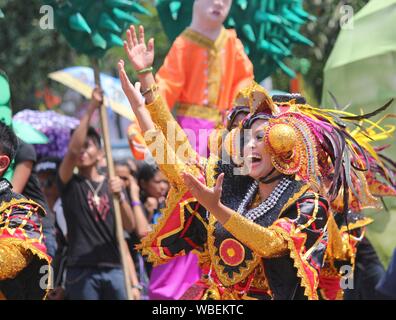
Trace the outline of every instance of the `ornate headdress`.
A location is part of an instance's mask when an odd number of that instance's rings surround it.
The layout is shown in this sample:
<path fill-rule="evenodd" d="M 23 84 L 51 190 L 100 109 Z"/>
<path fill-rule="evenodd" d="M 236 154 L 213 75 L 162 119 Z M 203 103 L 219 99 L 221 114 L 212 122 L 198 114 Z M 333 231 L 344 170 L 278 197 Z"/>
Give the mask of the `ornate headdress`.
<path fill-rule="evenodd" d="M 305 181 L 323 192 L 328 193 L 330 202 L 338 201 L 343 211 L 348 210 L 351 200 L 357 201 L 360 207 L 373 206 L 376 200 L 371 193 L 375 184 L 369 184 L 368 180 L 373 173 L 381 175 L 386 181 L 381 184 L 381 190 L 386 190 L 388 196 L 395 191 L 395 178 L 394 171 L 389 168 L 394 164 L 391 160 L 379 155 L 371 145 L 369 139 L 373 139 L 372 132 L 368 134 L 367 130 L 379 130 L 377 140 L 381 137 L 388 137 L 394 128 L 383 129 L 377 124 L 368 119 L 386 109 L 390 103 L 369 114 L 359 116 L 342 111 L 331 109 L 319 109 L 306 104 L 305 99 L 298 95 L 286 95 L 270 97 L 264 89 L 255 83 L 240 93 L 236 101 L 244 100 L 251 110 L 251 114 L 246 118 L 238 129 L 231 131 L 225 140 L 225 147 L 233 157 L 237 159 L 238 142 L 238 130 L 250 128 L 253 122 L 259 119 L 267 120 L 263 126 L 265 143 L 275 169 L 285 175 L 293 175 L 296 179 Z M 359 131 L 348 131 L 348 124 L 358 126 Z M 364 129 L 368 123 L 371 127 Z"/>
<path fill-rule="evenodd" d="M 270 96 L 265 89 L 255 82 L 253 80 L 250 85 L 240 90 L 234 101 L 234 114 L 240 108 L 243 112 L 247 112 L 251 115 L 261 113 L 269 116 L 280 112 L 277 107 L 273 102 Z M 228 133 L 223 140 L 223 146 L 227 152 L 231 157 L 235 164 L 241 164 L 242 160 L 240 152 L 240 141 L 241 131 L 243 128 L 242 123 L 249 118 L 248 115 L 240 125 Z M 236 114 L 232 117 L 236 118 Z M 232 116 L 232 112 L 229 115 Z"/>

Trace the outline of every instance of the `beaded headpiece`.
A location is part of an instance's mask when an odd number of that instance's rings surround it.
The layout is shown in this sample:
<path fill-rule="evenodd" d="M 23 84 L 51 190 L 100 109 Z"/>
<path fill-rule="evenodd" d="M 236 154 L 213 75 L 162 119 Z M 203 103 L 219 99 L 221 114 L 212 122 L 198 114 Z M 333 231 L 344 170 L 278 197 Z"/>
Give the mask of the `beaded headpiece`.
<path fill-rule="evenodd" d="M 374 159 L 380 157 L 364 144 L 364 139 L 355 132 L 349 132 L 347 124 L 353 124 L 361 128 L 368 123 L 378 129 L 368 118 L 384 110 L 390 103 L 369 114 L 359 116 L 349 113 L 332 109 L 319 109 L 306 104 L 305 99 L 298 95 L 282 95 L 257 99 L 249 117 L 245 118 L 242 125 L 244 129 L 249 129 L 254 121 L 261 119 L 267 120 L 263 127 L 266 147 L 271 156 L 271 161 L 275 169 L 285 175 L 294 175 L 296 179 L 310 183 L 312 186 L 329 194 L 331 203 L 338 199 L 342 203 L 341 208 L 347 210 L 351 198 L 361 204 L 366 203 L 371 205 L 376 200 L 371 193 L 367 179 L 373 172 L 370 159 Z M 383 164 L 379 169 L 375 171 L 386 174 L 388 181 L 394 171 L 385 170 Z M 265 94 L 265 90 L 255 90 L 261 94 Z M 361 135 L 365 136 L 365 129 L 361 129 Z M 385 136 L 385 129 L 380 133 Z"/>

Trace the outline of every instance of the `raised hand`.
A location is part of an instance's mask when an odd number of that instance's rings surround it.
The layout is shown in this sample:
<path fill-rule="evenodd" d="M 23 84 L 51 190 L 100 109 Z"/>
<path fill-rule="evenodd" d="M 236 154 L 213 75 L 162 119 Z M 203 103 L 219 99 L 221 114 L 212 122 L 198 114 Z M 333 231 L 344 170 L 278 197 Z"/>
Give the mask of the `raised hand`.
<path fill-rule="evenodd" d="M 127 41 L 124 41 L 124 48 L 131 63 L 134 69 L 138 71 L 152 66 L 154 59 L 154 40 L 152 37 L 148 42 L 146 46 L 143 26 L 139 26 L 139 37 L 137 37 L 136 31 L 133 25 L 126 31 Z"/>
<path fill-rule="evenodd" d="M 130 191 L 131 199 L 134 201 L 140 201 L 140 188 L 135 178 L 131 174 L 129 177 L 130 187 Z"/>
<path fill-rule="evenodd" d="M 92 109 L 96 109 L 100 107 L 103 103 L 103 97 L 104 93 L 102 89 L 97 86 L 96 86 L 92 92 L 91 96 L 91 100 L 90 105 Z"/>
<path fill-rule="evenodd" d="M 144 132 L 151 129 L 154 129 L 154 124 L 149 113 L 145 107 L 145 100 L 140 91 L 141 85 L 138 81 L 134 87 L 128 77 L 125 70 L 124 65 L 124 61 L 120 60 L 118 64 L 119 75 L 122 87 L 123 90 L 128 99 L 133 111 L 137 117 L 140 127 Z"/>
<path fill-rule="evenodd" d="M 139 108 L 144 107 L 144 98 L 141 93 L 140 90 L 140 83 L 138 82 L 133 86 L 128 77 L 126 73 L 123 60 L 120 60 L 118 64 L 119 76 L 121 82 L 122 88 L 129 101 L 134 112 L 135 113 L 137 112 Z"/>
<path fill-rule="evenodd" d="M 216 181 L 216 184 L 214 188 L 209 188 L 192 175 L 188 173 L 183 173 L 183 178 L 186 185 L 190 191 L 192 195 L 196 198 L 198 202 L 204 206 L 207 210 L 211 211 L 215 211 L 220 204 L 220 200 L 222 189 L 222 185 L 224 177 L 224 173 L 220 174 Z"/>

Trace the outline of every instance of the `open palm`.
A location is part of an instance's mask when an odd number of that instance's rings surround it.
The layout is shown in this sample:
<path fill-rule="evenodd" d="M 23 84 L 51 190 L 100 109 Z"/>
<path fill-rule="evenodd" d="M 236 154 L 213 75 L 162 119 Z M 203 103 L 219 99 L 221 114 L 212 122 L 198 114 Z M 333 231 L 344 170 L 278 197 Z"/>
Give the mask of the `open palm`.
<path fill-rule="evenodd" d="M 210 210 L 220 203 L 220 199 L 222 191 L 222 186 L 224 178 L 224 173 L 220 174 L 216 181 L 214 188 L 210 188 L 200 181 L 195 177 L 189 173 L 182 173 L 185 184 L 190 191 L 192 195 L 196 198 L 199 203 L 203 205 L 206 209 Z"/>
<path fill-rule="evenodd" d="M 127 41 L 124 41 L 124 48 L 133 67 L 137 71 L 147 68 L 152 66 L 154 59 L 154 40 L 152 37 L 148 42 L 146 47 L 144 32 L 144 27 L 142 26 L 139 27 L 139 37 L 137 37 L 136 31 L 134 26 L 131 26 L 126 33 L 127 37 Z"/>
<path fill-rule="evenodd" d="M 144 106 L 144 98 L 140 92 L 140 84 L 138 81 L 134 86 L 130 81 L 127 75 L 125 70 L 124 61 L 120 60 L 118 64 L 119 75 L 121 83 L 122 88 L 129 101 L 132 108 L 135 114 L 137 112 L 139 108 L 143 108 Z"/>

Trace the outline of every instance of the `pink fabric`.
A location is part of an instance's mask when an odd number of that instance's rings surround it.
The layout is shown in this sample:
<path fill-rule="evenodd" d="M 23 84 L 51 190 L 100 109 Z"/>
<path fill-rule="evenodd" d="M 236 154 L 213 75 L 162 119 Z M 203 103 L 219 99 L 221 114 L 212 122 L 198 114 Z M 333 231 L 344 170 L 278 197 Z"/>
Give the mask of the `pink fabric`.
<path fill-rule="evenodd" d="M 209 157 L 208 141 L 210 134 L 215 127 L 215 122 L 207 120 L 190 117 L 182 116 L 178 116 L 177 121 L 186 133 L 190 143 L 193 148 L 198 152 L 200 156 L 207 158 Z"/>
<path fill-rule="evenodd" d="M 201 275 L 201 271 L 198 265 L 198 257 L 191 253 L 187 255 L 175 258 L 166 264 L 153 268 L 151 275 L 148 295 L 150 300 L 178 300 L 194 283 L 200 279 Z M 180 126 L 184 129 L 193 148 L 203 157 L 208 157 L 208 139 L 211 132 L 215 127 L 215 123 L 211 121 L 178 115 L 177 120 Z"/>
<path fill-rule="evenodd" d="M 176 300 L 180 299 L 187 289 L 191 287 L 194 283 L 200 279 L 201 272 L 198 266 L 198 259 L 195 254 L 189 253 L 188 255 L 175 258 L 168 263 L 153 268 L 151 275 L 148 295 L 150 300 Z"/>

